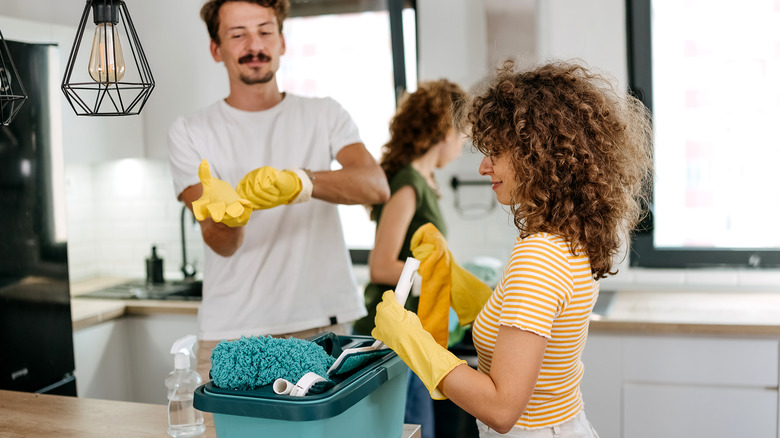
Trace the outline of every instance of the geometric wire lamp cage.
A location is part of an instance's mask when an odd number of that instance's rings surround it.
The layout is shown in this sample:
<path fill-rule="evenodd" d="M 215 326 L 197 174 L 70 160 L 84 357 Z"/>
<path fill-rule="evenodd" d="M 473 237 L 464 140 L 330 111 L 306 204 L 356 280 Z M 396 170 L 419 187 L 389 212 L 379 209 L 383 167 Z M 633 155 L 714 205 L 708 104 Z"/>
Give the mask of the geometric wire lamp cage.
<path fill-rule="evenodd" d="M 154 87 L 154 79 L 134 26 L 123 0 L 87 0 L 65 71 L 62 86 L 63 93 L 77 115 L 92 116 L 114 116 L 137 115 L 142 109 Z M 82 41 L 84 34 L 89 30 L 88 34 L 94 34 L 94 39 Z M 94 27 L 88 24 L 90 12 L 92 12 Z"/>
<path fill-rule="evenodd" d="M 6 43 L 0 30 L 0 124 L 8 126 L 17 114 L 27 98 L 27 96 L 12 59 Z"/>

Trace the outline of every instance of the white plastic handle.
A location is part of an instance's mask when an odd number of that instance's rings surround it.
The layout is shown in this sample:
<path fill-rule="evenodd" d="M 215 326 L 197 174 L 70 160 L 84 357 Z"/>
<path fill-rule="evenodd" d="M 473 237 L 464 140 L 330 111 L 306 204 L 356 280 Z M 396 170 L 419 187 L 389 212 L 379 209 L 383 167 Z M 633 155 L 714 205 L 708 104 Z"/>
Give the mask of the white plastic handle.
<path fill-rule="evenodd" d="M 420 265 L 420 261 L 411 257 L 407 257 L 405 264 L 395 290 L 397 301 L 404 307 L 407 298 L 414 282 L 415 274 Z"/>
<path fill-rule="evenodd" d="M 420 261 L 411 257 L 407 257 L 405 264 L 395 290 L 395 293 L 397 301 L 403 307 L 412 288 L 415 278 L 420 276 L 416 274 L 420 264 Z M 384 349 L 389 348 L 377 339 L 371 346 L 374 349 Z"/>
<path fill-rule="evenodd" d="M 317 374 L 312 372 L 308 372 L 296 383 L 292 389 L 289 395 L 301 397 L 305 395 L 314 384 L 318 382 L 325 381 L 325 379 Z"/>

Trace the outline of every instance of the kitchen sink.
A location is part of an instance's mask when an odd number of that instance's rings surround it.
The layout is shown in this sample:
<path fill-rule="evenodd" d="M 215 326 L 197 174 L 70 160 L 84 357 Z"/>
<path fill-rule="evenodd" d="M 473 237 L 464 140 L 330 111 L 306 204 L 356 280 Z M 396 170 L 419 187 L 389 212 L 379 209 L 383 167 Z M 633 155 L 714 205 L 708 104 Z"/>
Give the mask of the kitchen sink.
<path fill-rule="evenodd" d="M 143 280 L 136 280 L 84 294 L 79 295 L 80 298 L 118 299 L 125 300 L 168 300 L 191 301 L 200 301 L 202 297 L 202 282 L 198 280 L 168 281 L 157 284 L 148 283 Z"/>

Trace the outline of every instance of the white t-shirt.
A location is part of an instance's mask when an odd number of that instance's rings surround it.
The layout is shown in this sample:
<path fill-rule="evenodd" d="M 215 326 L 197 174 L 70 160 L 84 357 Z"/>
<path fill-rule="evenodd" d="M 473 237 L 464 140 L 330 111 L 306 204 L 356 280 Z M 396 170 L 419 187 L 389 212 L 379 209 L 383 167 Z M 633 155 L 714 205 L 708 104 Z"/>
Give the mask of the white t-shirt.
<path fill-rule="evenodd" d="M 254 211 L 246 227 L 243 245 L 230 257 L 220 256 L 205 245 L 203 299 L 198 316 L 200 340 L 234 339 L 241 336 L 281 334 L 330 325 L 334 316 L 339 323 L 352 321 L 367 314 L 353 274 L 336 205 L 315 199 L 307 202 Z M 190 116 L 176 119 L 169 132 L 169 158 L 177 196 L 186 188 L 199 182 L 197 174 L 199 164 L 204 157 L 209 163 L 211 174 L 235 187 L 245 174 L 261 166 L 271 166 L 278 169 L 307 168 L 313 171 L 328 170 L 340 149 L 348 145 L 362 142 L 356 126 L 347 112 L 332 98 L 305 98 L 287 93 L 279 104 L 265 111 L 249 112 L 236 109 L 220 101 Z"/>

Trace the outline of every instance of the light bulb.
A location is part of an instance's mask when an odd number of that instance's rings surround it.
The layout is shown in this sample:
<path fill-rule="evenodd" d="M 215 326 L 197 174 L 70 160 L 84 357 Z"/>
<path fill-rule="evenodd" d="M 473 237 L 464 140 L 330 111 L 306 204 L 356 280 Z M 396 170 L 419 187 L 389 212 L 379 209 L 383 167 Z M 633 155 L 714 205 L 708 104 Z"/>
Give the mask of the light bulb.
<path fill-rule="evenodd" d="M 125 65 L 118 33 L 115 25 L 109 22 L 107 23 L 98 23 L 95 32 L 89 64 L 89 73 L 94 81 L 102 84 L 115 83 L 123 78 L 125 71 Z"/>

